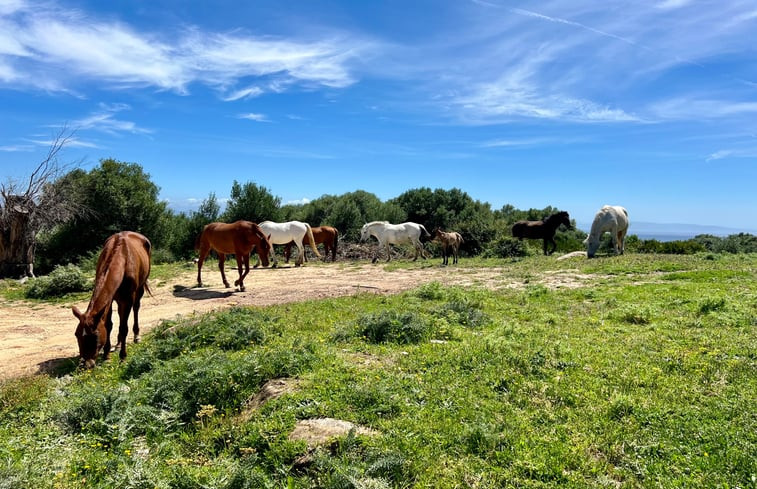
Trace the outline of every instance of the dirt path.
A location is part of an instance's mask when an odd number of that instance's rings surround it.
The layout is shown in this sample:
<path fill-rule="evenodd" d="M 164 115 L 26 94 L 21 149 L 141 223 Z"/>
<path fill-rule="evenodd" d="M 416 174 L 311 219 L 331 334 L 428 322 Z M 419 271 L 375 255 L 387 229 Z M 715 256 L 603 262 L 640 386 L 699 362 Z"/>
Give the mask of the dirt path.
<path fill-rule="evenodd" d="M 422 269 L 385 271 L 381 265 L 339 263 L 319 266 L 290 267 L 252 270 L 246 281 L 247 291 L 240 292 L 224 288 L 217 270 L 206 265 L 203 270 L 203 278 L 208 286 L 196 289 L 196 271 L 189 268 L 180 276 L 165 282 L 149 281 L 154 296 L 145 295 L 140 313 L 140 326 L 143 333 L 148 331 L 162 320 L 213 310 L 234 305 L 266 305 L 350 295 L 363 292 L 387 294 L 403 291 L 431 281 L 438 281 L 444 284 L 467 285 L 479 284 L 492 287 L 505 287 L 514 285 L 507 283 L 501 269 L 471 269 L 436 266 Z M 47 371 L 50 366 L 77 356 L 78 350 L 74 336 L 76 321 L 71 312 L 71 306 L 76 305 L 85 310 L 88 302 L 60 305 L 33 304 L 22 302 L 8 302 L 0 299 L 0 380 Z M 230 278 L 236 277 L 236 271 L 229 270 L 226 275 Z M 129 343 L 133 339 L 130 330 Z M 115 331 L 112 338 L 115 343 Z"/>

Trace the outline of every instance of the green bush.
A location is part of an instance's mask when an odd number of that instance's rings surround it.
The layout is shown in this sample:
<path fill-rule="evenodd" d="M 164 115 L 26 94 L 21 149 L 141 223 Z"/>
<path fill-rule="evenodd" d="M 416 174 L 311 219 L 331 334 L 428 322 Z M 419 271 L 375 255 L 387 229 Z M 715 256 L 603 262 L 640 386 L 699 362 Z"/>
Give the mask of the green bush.
<path fill-rule="evenodd" d="M 151 258 L 151 264 L 161 264 L 172 263 L 176 261 L 175 255 L 169 250 L 165 248 L 157 248 L 152 251 Z"/>
<path fill-rule="evenodd" d="M 56 267 L 48 276 L 39 277 L 31 281 L 31 284 L 25 292 L 26 298 L 41 299 L 55 297 L 61 297 L 69 293 L 76 292 L 84 292 L 90 290 L 91 286 L 89 281 L 84 274 L 77 266 L 69 264 L 69 265 Z"/>
<path fill-rule="evenodd" d="M 492 258 L 507 258 L 524 257 L 530 255 L 525 241 L 519 239 L 506 236 L 499 236 L 488 243 L 484 249 L 483 257 Z"/>
<path fill-rule="evenodd" d="M 371 343 L 386 343 L 390 342 L 404 344 L 417 343 L 430 337 L 433 329 L 431 323 L 418 314 L 409 312 L 403 313 L 392 311 L 385 311 L 380 313 L 364 315 L 357 320 L 358 334 Z"/>

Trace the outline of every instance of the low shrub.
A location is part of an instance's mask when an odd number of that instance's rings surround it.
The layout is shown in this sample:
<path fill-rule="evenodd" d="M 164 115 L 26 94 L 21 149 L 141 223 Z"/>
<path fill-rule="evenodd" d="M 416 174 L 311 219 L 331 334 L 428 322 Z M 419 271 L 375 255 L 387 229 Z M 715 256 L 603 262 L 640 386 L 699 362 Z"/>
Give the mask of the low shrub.
<path fill-rule="evenodd" d="M 390 342 L 403 344 L 418 343 L 423 340 L 430 338 L 433 328 L 431 323 L 418 314 L 410 312 L 400 313 L 393 311 L 385 311 L 377 314 L 370 314 L 360 317 L 357 322 L 358 335 L 363 337 L 371 343 L 386 343 Z"/>
<path fill-rule="evenodd" d="M 506 236 L 501 236 L 489 242 L 484 249 L 483 256 L 489 258 L 507 258 L 524 257 L 529 255 L 528 247 L 525 242 L 519 239 Z"/>
<path fill-rule="evenodd" d="M 48 276 L 39 277 L 31 281 L 29 286 L 25 293 L 26 298 L 41 299 L 56 297 L 61 297 L 69 293 L 80 292 L 84 292 L 90 290 L 91 286 L 89 281 L 83 272 L 77 266 L 69 264 L 69 265 L 56 267 Z"/>

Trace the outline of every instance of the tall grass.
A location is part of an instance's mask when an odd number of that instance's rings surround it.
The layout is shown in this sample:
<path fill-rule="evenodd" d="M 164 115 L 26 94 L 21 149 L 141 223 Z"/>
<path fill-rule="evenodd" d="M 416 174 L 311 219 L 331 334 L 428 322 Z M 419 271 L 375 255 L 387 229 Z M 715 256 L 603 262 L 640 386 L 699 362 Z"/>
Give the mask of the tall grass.
<path fill-rule="evenodd" d="M 200 317 L 165 322 L 132 349 L 126 362 L 107 361 L 93 370 L 58 378 L 43 376 L 6 382 L 0 389 L 0 487 L 71 488 L 438 487 L 753 487 L 757 482 L 757 282 L 757 257 L 629 255 L 565 263 L 537 256 L 506 264 L 501 273 L 522 287 L 489 290 L 429 284 L 400 295 L 385 297 L 368 294 L 264 308 L 236 308 Z M 378 436 L 351 434 L 314 450 L 287 437 L 299 419 L 336 417 L 373 428 Z M 297 377 L 297 389 L 250 412 L 247 402 L 268 379 Z M 547 279 L 558 272 L 589 276 L 575 288 L 554 288 Z"/>

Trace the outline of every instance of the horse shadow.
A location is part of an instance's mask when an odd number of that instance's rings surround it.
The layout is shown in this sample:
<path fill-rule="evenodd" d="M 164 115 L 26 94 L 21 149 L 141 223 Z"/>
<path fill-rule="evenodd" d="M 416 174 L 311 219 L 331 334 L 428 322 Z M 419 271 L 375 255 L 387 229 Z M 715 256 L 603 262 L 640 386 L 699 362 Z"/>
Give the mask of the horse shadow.
<path fill-rule="evenodd" d="M 228 298 L 234 293 L 233 291 L 223 292 L 214 290 L 210 290 L 202 288 L 192 288 L 179 285 L 174 285 L 173 296 L 176 297 L 185 298 L 193 300 L 202 300 L 215 299 Z"/>
<path fill-rule="evenodd" d="M 62 357 L 45 360 L 37 364 L 38 372 L 36 373 L 58 378 L 72 374 L 77 370 L 79 363 L 79 355 L 72 357 Z"/>

